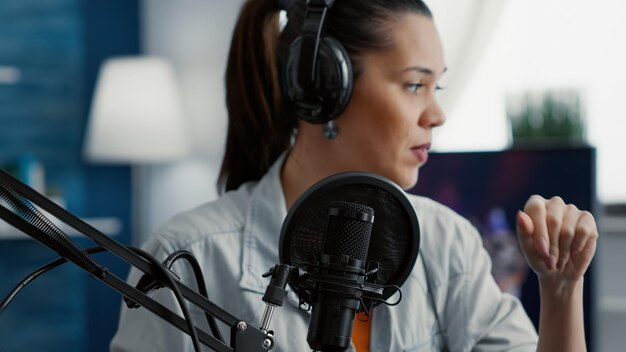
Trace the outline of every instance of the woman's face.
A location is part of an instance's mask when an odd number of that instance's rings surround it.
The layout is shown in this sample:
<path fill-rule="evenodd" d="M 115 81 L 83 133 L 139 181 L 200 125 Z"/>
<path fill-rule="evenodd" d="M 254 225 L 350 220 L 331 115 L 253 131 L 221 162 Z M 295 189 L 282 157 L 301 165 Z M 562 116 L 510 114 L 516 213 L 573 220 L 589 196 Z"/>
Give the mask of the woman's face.
<path fill-rule="evenodd" d="M 330 143 L 336 143 L 334 150 L 346 169 L 374 172 L 390 179 L 403 188 L 410 188 L 417 182 L 418 168 L 427 161 L 432 135 L 432 129 L 444 123 L 445 117 L 436 100 L 437 81 L 445 70 L 442 46 L 438 33 L 432 20 L 424 16 L 416 14 L 406 14 L 390 24 L 389 33 L 393 41 L 393 47 L 389 50 L 381 50 L 364 53 L 360 56 L 362 72 L 355 82 L 351 99 L 346 109 L 336 120 L 340 133 L 337 139 Z"/>

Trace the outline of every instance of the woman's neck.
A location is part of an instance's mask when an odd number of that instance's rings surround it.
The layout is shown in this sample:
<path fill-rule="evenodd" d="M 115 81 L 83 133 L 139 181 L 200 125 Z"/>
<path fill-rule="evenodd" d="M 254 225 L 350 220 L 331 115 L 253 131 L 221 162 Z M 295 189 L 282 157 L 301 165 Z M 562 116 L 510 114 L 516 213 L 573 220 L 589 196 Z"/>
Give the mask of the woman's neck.
<path fill-rule="evenodd" d="M 332 162 L 332 156 L 325 150 L 321 150 L 319 143 L 307 143 L 306 138 L 298 138 L 286 158 L 281 171 L 281 181 L 287 209 L 290 209 L 299 196 L 314 184 L 324 178 L 341 171 Z"/>

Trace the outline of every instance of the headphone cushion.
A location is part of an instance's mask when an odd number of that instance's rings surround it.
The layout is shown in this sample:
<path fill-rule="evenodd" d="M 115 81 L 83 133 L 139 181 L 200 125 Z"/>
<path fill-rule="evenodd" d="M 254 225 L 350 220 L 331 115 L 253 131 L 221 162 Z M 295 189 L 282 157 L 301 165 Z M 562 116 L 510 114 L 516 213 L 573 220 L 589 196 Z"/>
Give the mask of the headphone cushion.
<path fill-rule="evenodd" d="M 318 124 L 324 123 L 336 117 L 343 112 L 349 101 L 352 92 L 353 80 L 352 66 L 348 53 L 338 41 L 331 37 L 324 37 L 319 43 L 315 80 L 313 85 L 303 82 L 299 78 L 299 70 L 304 68 L 299 67 L 301 62 L 300 56 L 301 54 L 302 38 L 298 37 L 291 45 L 281 74 L 283 91 L 296 115 L 308 122 Z"/>

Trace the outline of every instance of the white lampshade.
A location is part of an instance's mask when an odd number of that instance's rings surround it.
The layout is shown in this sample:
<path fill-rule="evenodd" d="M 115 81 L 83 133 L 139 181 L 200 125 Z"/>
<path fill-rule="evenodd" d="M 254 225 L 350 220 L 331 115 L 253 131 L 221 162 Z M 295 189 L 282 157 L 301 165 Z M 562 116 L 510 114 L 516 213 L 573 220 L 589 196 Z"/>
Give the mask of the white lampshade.
<path fill-rule="evenodd" d="M 88 123 L 84 153 L 88 160 L 100 162 L 127 163 L 139 164 L 170 161 L 183 156 L 189 152 L 190 147 L 186 134 L 180 96 L 172 68 L 164 59 L 153 57 L 125 57 L 110 59 L 103 64 L 98 79 Z"/>

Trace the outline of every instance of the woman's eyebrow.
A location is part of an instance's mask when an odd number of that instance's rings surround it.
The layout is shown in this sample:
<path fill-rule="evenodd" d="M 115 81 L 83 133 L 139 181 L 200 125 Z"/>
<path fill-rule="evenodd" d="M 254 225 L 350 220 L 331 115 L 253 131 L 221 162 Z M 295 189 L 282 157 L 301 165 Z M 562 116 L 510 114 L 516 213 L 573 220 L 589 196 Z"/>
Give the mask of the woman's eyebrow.
<path fill-rule="evenodd" d="M 403 70 L 402 72 L 411 71 L 417 71 L 424 74 L 430 75 L 434 75 L 434 71 L 432 69 L 422 66 L 412 66 Z M 446 72 L 448 68 L 446 66 L 442 72 L 442 74 Z"/>

